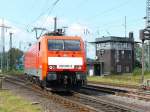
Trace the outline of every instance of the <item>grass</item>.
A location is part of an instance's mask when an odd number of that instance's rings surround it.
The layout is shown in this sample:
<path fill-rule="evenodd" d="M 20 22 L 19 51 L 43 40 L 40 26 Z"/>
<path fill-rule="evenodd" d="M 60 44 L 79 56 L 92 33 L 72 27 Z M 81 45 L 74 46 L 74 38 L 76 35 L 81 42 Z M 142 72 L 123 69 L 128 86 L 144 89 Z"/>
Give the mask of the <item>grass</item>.
<path fill-rule="evenodd" d="M 107 84 L 120 85 L 136 86 L 139 86 L 141 83 L 141 69 L 136 68 L 133 72 L 133 73 L 120 74 L 119 76 L 119 74 L 117 75 L 115 74 L 102 77 L 98 76 L 94 76 L 86 78 L 88 79 L 88 81 L 99 83 Z M 4 74 L 11 75 L 21 75 L 23 74 L 23 70 L 12 70 L 6 73 Z M 150 79 L 150 72 L 146 71 L 145 72 L 144 79 Z"/>
<path fill-rule="evenodd" d="M 24 74 L 24 71 L 22 70 L 16 70 L 12 69 L 11 71 L 6 71 L 2 74 L 9 75 L 20 75 Z"/>
<path fill-rule="evenodd" d="M 11 92 L 7 91 L 2 91 L 1 89 L 0 94 L 0 112 L 41 112 L 41 111 L 40 107 L 33 105 L 27 101 L 17 96 L 14 96 Z"/>
<path fill-rule="evenodd" d="M 141 83 L 141 72 L 138 72 L 141 70 L 136 70 L 132 73 L 128 74 L 112 75 L 104 76 L 105 77 L 95 76 L 90 77 L 86 78 L 88 79 L 88 81 L 99 83 L 103 83 L 106 84 L 107 82 L 107 84 L 122 85 L 135 86 L 139 86 Z M 147 80 L 145 79 L 150 79 L 150 72 L 145 72 L 144 79 Z"/>

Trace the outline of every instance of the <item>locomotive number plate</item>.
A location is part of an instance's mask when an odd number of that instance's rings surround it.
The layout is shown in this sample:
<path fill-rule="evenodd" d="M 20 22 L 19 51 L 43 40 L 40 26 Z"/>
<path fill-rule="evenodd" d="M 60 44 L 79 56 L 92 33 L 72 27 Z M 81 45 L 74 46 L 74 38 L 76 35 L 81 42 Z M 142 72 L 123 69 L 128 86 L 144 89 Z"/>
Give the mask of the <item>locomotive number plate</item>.
<path fill-rule="evenodd" d="M 72 65 L 59 65 L 58 68 L 63 69 L 71 69 L 75 67 Z"/>

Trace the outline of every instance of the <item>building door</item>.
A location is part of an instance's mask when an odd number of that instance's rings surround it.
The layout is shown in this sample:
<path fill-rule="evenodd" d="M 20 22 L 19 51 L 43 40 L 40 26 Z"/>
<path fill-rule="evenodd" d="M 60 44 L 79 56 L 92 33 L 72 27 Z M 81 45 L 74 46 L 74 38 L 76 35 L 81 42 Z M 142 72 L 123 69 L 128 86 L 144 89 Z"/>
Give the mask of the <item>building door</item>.
<path fill-rule="evenodd" d="M 104 62 L 101 62 L 100 65 L 100 73 L 101 75 L 104 74 Z"/>
<path fill-rule="evenodd" d="M 117 73 L 121 73 L 122 71 L 122 66 L 121 65 L 117 65 Z"/>
<path fill-rule="evenodd" d="M 101 72 L 100 71 L 100 64 L 94 64 L 94 73 L 96 76 L 100 76 Z"/>
<path fill-rule="evenodd" d="M 94 65 L 94 74 L 97 76 L 101 76 L 104 72 L 104 64 L 105 63 L 101 62 Z"/>

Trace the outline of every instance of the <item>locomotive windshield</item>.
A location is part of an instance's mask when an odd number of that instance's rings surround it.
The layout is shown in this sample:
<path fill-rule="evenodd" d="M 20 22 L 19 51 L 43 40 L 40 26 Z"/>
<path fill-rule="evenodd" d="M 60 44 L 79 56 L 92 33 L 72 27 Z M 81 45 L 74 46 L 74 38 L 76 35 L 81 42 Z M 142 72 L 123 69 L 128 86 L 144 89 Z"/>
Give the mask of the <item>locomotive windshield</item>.
<path fill-rule="evenodd" d="M 72 51 L 79 51 L 80 49 L 80 41 L 78 40 L 48 40 L 48 50 L 51 50 L 49 51 L 53 50 L 57 50 Z"/>
<path fill-rule="evenodd" d="M 48 49 L 51 50 L 63 50 L 64 49 L 63 40 L 48 40 Z"/>

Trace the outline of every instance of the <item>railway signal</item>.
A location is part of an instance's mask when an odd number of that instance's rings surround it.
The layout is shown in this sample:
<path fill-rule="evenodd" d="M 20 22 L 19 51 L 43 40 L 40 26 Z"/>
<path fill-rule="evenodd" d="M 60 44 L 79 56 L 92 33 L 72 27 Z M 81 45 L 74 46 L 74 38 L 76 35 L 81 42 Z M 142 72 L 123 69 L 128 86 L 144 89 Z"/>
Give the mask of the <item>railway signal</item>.
<path fill-rule="evenodd" d="M 141 29 L 139 32 L 140 36 L 140 40 L 145 41 L 146 40 L 150 40 L 150 29 Z"/>

